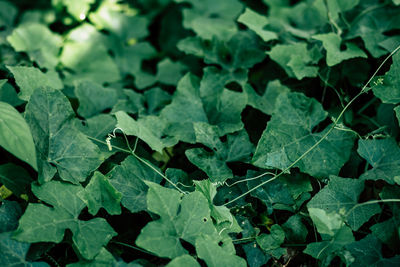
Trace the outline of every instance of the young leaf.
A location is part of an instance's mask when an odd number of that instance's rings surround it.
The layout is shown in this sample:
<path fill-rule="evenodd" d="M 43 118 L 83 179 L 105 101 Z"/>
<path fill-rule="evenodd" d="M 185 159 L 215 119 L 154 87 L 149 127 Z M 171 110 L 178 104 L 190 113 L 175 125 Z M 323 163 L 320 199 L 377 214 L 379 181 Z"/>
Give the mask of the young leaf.
<path fill-rule="evenodd" d="M 326 118 L 327 114 L 322 108 L 321 104 L 314 99 L 311 99 L 299 93 L 279 94 L 276 103 L 275 110 L 257 146 L 255 154 L 253 158 L 253 164 L 262 168 L 277 168 L 282 170 L 286 168 L 318 141 L 331 126 L 329 126 L 321 132 L 314 133 L 313 130 L 318 124 Z M 348 159 L 353 145 L 354 135 L 346 131 L 342 131 L 334 129 L 322 142 L 296 164 L 295 167 L 299 167 L 301 171 L 316 177 L 323 177 L 333 174 L 338 174 L 341 168 Z"/>
<path fill-rule="evenodd" d="M 78 196 L 84 190 L 81 186 L 55 181 L 50 181 L 41 186 L 33 185 L 32 190 L 36 197 L 53 206 L 51 207 L 41 204 L 29 204 L 27 209 L 19 221 L 19 226 L 14 235 L 17 240 L 25 242 L 53 242 L 58 243 L 62 241 L 66 229 L 70 229 L 73 234 L 73 239 L 74 243 L 84 258 L 91 259 L 95 257 L 100 251 L 116 233 L 106 221 L 102 218 L 97 218 L 87 221 L 80 221 L 78 217 L 85 204 Z"/>
<path fill-rule="evenodd" d="M 36 171 L 38 167 L 36 157 L 36 151 L 31 132 L 28 125 L 24 119 L 18 111 L 13 107 L 9 104 L 4 102 L 0 102 L 0 145 L 5 149 L 18 158 L 32 166 Z"/>

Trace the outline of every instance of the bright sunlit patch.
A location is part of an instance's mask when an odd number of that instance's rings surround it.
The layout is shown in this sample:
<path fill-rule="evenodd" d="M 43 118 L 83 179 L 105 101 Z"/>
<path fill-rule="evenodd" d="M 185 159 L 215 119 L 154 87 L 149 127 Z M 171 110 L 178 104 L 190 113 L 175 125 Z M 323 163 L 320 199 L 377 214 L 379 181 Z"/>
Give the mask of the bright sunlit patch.
<path fill-rule="evenodd" d="M 86 18 L 86 15 L 83 13 L 82 12 L 79 16 L 80 19 L 83 20 Z"/>

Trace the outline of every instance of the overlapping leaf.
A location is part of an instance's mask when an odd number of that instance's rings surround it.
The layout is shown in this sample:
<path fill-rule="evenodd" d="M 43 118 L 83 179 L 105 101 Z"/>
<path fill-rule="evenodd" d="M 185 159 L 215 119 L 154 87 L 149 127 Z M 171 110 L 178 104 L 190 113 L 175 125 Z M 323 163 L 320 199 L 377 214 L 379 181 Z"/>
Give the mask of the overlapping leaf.
<path fill-rule="evenodd" d="M 18 228 L 15 233 L 15 238 L 20 241 L 27 242 L 53 242 L 58 243 L 62 241 L 66 229 L 70 229 L 73 234 L 73 240 L 80 253 L 87 259 L 92 259 L 99 253 L 101 249 L 116 233 L 106 221 L 104 218 L 97 218 L 87 221 L 82 221 L 78 219 L 79 214 L 86 204 L 77 196 L 84 189 L 80 186 L 55 181 L 51 181 L 41 186 L 33 185 L 32 190 L 37 197 L 52 206 L 51 207 L 41 204 L 29 204 L 27 209 L 24 214 L 20 219 Z"/>
<path fill-rule="evenodd" d="M 283 170 L 289 166 L 315 144 L 328 131 L 330 126 L 320 132 L 314 132 L 316 126 L 326 118 L 327 114 L 316 100 L 308 98 L 302 94 L 298 93 L 279 94 L 276 103 L 275 110 L 257 146 L 253 161 L 254 165 L 264 168 L 277 168 Z M 294 167 L 298 167 L 301 171 L 317 177 L 327 176 L 331 174 L 338 174 L 341 168 L 348 159 L 353 145 L 354 135 L 351 133 L 334 129 L 320 144 L 309 153 L 299 160 Z"/>

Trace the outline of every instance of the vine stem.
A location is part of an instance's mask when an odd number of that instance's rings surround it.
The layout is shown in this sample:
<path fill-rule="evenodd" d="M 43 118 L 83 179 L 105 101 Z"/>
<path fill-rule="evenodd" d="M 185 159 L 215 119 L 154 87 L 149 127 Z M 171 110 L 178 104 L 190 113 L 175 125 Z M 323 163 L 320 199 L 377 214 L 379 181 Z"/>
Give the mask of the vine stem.
<path fill-rule="evenodd" d="M 342 117 L 346 111 L 353 103 L 357 99 L 364 93 L 369 91 L 367 87 L 383 66 L 387 61 L 389 59 L 400 49 L 400 44 L 386 57 L 360 91 L 356 96 L 352 98 L 342 110 L 336 119 L 333 120 L 333 123 L 327 132 L 313 145 L 308 149 L 299 157 L 287 167 L 278 174 L 272 178 L 268 180 L 263 182 L 256 186 L 250 189 L 246 192 L 226 203 L 223 205 L 225 206 L 229 205 L 254 191 L 266 184 L 271 182 L 279 178 L 282 174 L 286 173 L 314 149 L 324 140 L 328 137 L 328 136 L 335 128 Z M 270 172 L 267 172 L 257 176 L 258 179 L 268 174 Z"/>
<path fill-rule="evenodd" d="M 150 168 L 168 182 L 174 187 L 181 193 L 183 194 L 187 194 L 187 192 L 186 192 L 181 189 L 167 177 L 148 162 L 137 155 L 135 154 L 135 150 L 132 150 L 129 145 L 129 143 L 127 143 L 128 149 L 129 147 L 129 150 L 118 147 L 110 144 L 111 146 L 112 147 L 123 152 L 125 152 L 131 154 L 140 161 L 144 164 Z M 97 142 L 102 143 L 106 145 L 108 145 L 108 143 L 106 142 L 90 136 L 86 135 L 88 138 Z M 123 133 L 125 137 L 126 141 L 127 142 L 127 138 L 124 133 Z M 133 149 L 136 149 L 137 142 L 136 144 L 135 142 L 135 148 Z"/>

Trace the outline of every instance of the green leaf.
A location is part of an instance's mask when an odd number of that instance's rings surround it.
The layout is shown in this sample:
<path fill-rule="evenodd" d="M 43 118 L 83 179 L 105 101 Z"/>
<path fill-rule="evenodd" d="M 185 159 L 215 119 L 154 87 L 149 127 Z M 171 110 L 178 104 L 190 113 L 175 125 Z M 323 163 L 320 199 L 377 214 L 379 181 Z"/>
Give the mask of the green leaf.
<path fill-rule="evenodd" d="M 165 136 L 165 132 L 168 126 L 165 120 L 159 117 L 153 116 L 151 115 L 142 117 L 137 120 L 135 120 L 123 111 L 119 111 L 115 113 L 118 122 L 117 127 L 121 128 L 127 135 L 131 135 L 136 136 L 141 139 L 149 145 L 152 149 L 161 153 L 164 148 L 173 146 L 179 141 L 173 137 Z"/>
<path fill-rule="evenodd" d="M 270 211 L 276 204 L 282 204 L 286 206 L 291 206 L 295 204 L 293 197 L 292 197 L 288 187 L 282 180 L 274 180 L 269 182 L 251 193 L 253 196 L 261 200 L 267 207 Z M 266 181 L 272 179 L 273 177 L 269 175 L 265 175 L 265 176 L 259 179 L 255 180 L 247 180 L 247 188 L 249 189 L 254 187 L 261 183 Z M 249 171 L 246 176 L 247 178 L 257 176 L 255 172 Z"/>
<path fill-rule="evenodd" d="M 35 89 L 42 87 L 49 87 L 53 89 L 62 89 L 63 85 L 57 73 L 52 71 L 49 71 L 46 73 L 41 72 L 38 68 L 32 67 L 14 66 L 16 67 L 8 66 L 7 67 L 12 73 L 18 86 L 21 90 L 18 96 L 23 100 L 28 101 L 33 93 Z"/>
<path fill-rule="evenodd" d="M 206 64 L 218 64 L 224 69 L 232 72 L 238 69 L 248 69 L 260 62 L 265 58 L 265 53 L 258 40 L 251 32 L 239 31 L 227 41 L 225 41 L 215 38 L 210 41 L 208 40 L 202 40 L 197 37 L 189 37 L 180 41 L 178 44 L 178 48 L 182 51 L 188 54 L 192 54 L 199 57 L 203 57 Z"/>
<path fill-rule="evenodd" d="M 8 232 L 16 229 L 18 225 L 18 221 L 21 215 L 22 215 L 22 211 L 20 206 L 18 202 L 14 201 L 3 200 L 1 205 L 0 208 L 0 233 Z"/>
<path fill-rule="evenodd" d="M 100 252 L 97 255 L 93 260 L 82 260 L 78 262 L 66 265 L 68 266 L 66 267 L 89 267 L 94 266 L 99 267 L 118 266 L 114 257 L 111 253 L 104 248 L 101 248 Z M 131 267 L 140 267 L 135 265 L 134 265 Z M 124 265 L 120 266 L 124 267 Z"/>
<path fill-rule="evenodd" d="M 283 225 L 282 223 L 282 229 L 284 230 L 286 238 L 290 241 L 294 242 L 303 243 L 305 242 L 308 232 L 307 228 L 304 224 L 301 218 L 301 216 L 296 214 L 290 217 L 289 218 Z"/>
<path fill-rule="evenodd" d="M 65 0 L 61 0 L 62 4 L 66 6 L 68 13 L 72 15 L 75 19 L 80 21 L 85 19 L 88 12 L 90 8 L 90 5 L 94 3 L 96 1 L 92 0 Z"/>
<path fill-rule="evenodd" d="M 364 42 L 366 48 L 375 59 L 391 52 L 394 48 L 387 50 L 382 45 L 389 37 L 384 33 L 400 28 L 400 18 L 398 15 L 400 7 L 388 6 L 379 6 L 373 2 L 365 1 L 360 1 L 359 12 L 361 12 L 367 8 L 375 6 L 371 11 L 355 18 L 351 24 L 350 30 L 346 37 L 350 39 L 360 36 Z"/>
<path fill-rule="evenodd" d="M 290 77 L 294 77 L 300 80 L 306 77 L 316 77 L 318 73 L 318 67 L 313 65 L 315 63 L 312 57 L 311 51 L 307 50 L 307 43 L 303 42 L 296 42 L 298 43 L 287 45 L 276 45 L 267 53 L 271 58 L 281 66 Z"/>
<path fill-rule="evenodd" d="M 0 266 L 23 266 L 30 267 L 36 266 L 45 267 L 50 265 L 44 262 L 37 262 L 33 263 L 26 260 L 26 255 L 28 252 L 30 245 L 29 243 L 18 242 L 18 241 L 12 239 L 12 235 L 10 232 L 0 233 L 0 249 L 2 256 L 0 259 Z"/>
<path fill-rule="evenodd" d="M 70 229 L 73 234 L 73 239 L 74 243 L 84 258 L 91 259 L 95 257 L 100 251 L 116 233 L 103 218 L 97 218 L 87 221 L 79 221 L 78 217 L 85 204 L 78 196 L 84 190 L 81 186 L 55 181 L 51 181 L 41 186 L 33 185 L 32 190 L 36 197 L 53 206 L 51 207 L 41 204 L 34 204 L 30 203 L 24 214 L 19 221 L 19 226 L 15 233 L 15 238 L 20 241 L 29 242 L 53 242 L 58 243 L 62 241 L 66 229 Z"/>
<path fill-rule="evenodd" d="M 319 264 L 322 266 L 329 266 L 332 260 L 337 256 L 343 256 L 343 249 L 346 245 L 350 244 L 355 241 L 352 232 L 350 228 L 345 226 L 339 229 L 338 229 L 334 236 L 330 239 L 326 241 L 316 242 L 308 244 L 306 248 L 303 252 L 317 259 L 323 261 Z M 324 219 L 330 220 L 331 216 L 336 216 L 332 213 L 329 217 Z M 326 222 L 329 223 L 329 221 Z"/>
<path fill-rule="evenodd" d="M 268 19 L 264 16 L 261 15 L 255 12 L 248 8 L 246 8 L 244 12 L 239 17 L 237 21 L 244 24 L 245 25 L 250 29 L 252 30 L 263 39 L 263 41 L 267 42 L 278 38 L 277 34 L 275 32 L 267 30 L 264 29 L 267 24 L 268 26 Z"/>
<path fill-rule="evenodd" d="M 400 91 L 399 87 L 400 83 L 400 54 L 395 54 L 392 58 L 393 62 L 391 66 L 389 71 L 383 76 L 377 79 L 373 84 L 372 89 L 375 96 L 382 100 L 383 103 L 387 103 L 396 104 L 400 103 Z"/>
<path fill-rule="evenodd" d="M 24 101 L 19 98 L 17 93 L 15 89 L 11 84 L 7 83 L 7 79 L 3 79 L 5 80 L 0 80 L 4 82 L 2 86 L 0 81 L 0 101 L 9 103 L 11 105 L 15 107 L 20 105 L 24 103 Z"/>
<path fill-rule="evenodd" d="M 313 39 L 320 40 L 327 53 L 326 61 L 328 66 L 330 67 L 338 64 L 345 60 L 358 57 L 367 58 L 367 55 L 358 47 L 355 44 L 348 42 L 344 44 L 346 48 L 341 50 L 341 37 L 334 33 L 328 33 L 326 34 L 320 34 L 312 36 Z"/>
<path fill-rule="evenodd" d="M 222 143 L 219 139 L 219 134 L 218 127 L 199 122 L 193 124 L 197 142 L 201 143 L 210 148 L 212 153 L 200 148 L 189 149 L 185 151 L 185 154 L 190 161 L 204 171 L 209 176 L 211 181 L 219 183 L 233 177 L 232 171 L 227 167 L 226 162 L 239 161 L 248 161 L 253 150 L 253 146 L 250 142 L 246 132 L 244 130 L 227 136 L 227 143 Z"/>
<path fill-rule="evenodd" d="M 204 260 L 209 267 L 227 266 L 231 266 L 246 267 L 246 261 L 242 258 L 238 256 L 228 252 L 218 245 L 218 242 L 210 242 L 210 239 L 202 236 L 198 238 L 197 237 L 195 246 L 198 257 Z"/>
<path fill-rule="evenodd" d="M 29 174 L 25 169 L 20 166 L 11 163 L 7 163 L 0 166 L 0 182 L 13 192 L 13 194 L 19 197 L 22 194 L 26 194 L 29 190 L 30 185 L 33 180 L 32 179 Z"/>
<path fill-rule="evenodd" d="M 7 40 L 11 45 L 17 52 L 26 52 L 29 56 L 32 61 L 36 61 L 40 67 L 51 69 L 54 69 L 58 63 L 58 55 L 60 48 L 62 44 L 62 40 L 60 36 L 49 30 L 47 26 L 41 24 L 35 23 L 26 23 L 22 24 L 13 30 L 12 34 L 7 37 Z"/>
<path fill-rule="evenodd" d="M 326 118 L 327 114 L 322 108 L 321 104 L 314 99 L 309 98 L 300 93 L 291 93 L 289 94 L 280 94 L 277 99 L 274 112 L 261 138 L 258 143 L 253 159 L 253 164 L 262 168 L 277 168 L 282 170 L 286 168 L 317 142 L 331 126 L 320 132 L 314 133 L 313 130 L 318 124 Z M 341 168 L 348 159 L 353 145 L 354 135 L 346 131 L 342 131 L 334 129 L 323 141 L 308 154 L 299 161 L 294 167 L 298 167 L 301 171 L 316 177 L 325 177 L 332 174 L 338 174 Z"/>
<path fill-rule="evenodd" d="M 377 180 L 381 179 L 384 180 L 390 184 L 395 184 L 394 177 L 400 176 L 400 149 L 395 140 L 391 138 L 386 139 L 380 139 L 366 140 L 360 139 L 358 142 L 358 147 L 357 151 L 361 157 L 362 157 L 373 167 L 361 175 L 359 179 L 368 180 Z"/>
<path fill-rule="evenodd" d="M 24 119 L 18 111 L 13 107 L 9 104 L 4 102 L 0 102 L 0 145 L 5 149 L 18 158 L 32 166 L 36 171 L 38 167 L 36 159 L 36 151 L 31 132 L 28 125 Z"/>
<path fill-rule="evenodd" d="M 400 262 L 400 257 L 396 256 L 392 258 L 384 258 L 381 251 L 382 249 L 382 244 L 377 238 L 372 235 L 367 235 L 366 237 L 358 241 L 351 243 L 346 246 L 346 249 L 350 252 L 354 259 L 354 261 L 351 266 L 353 267 L 372 266 L 397 266 Z"/>
<path fill-rule="evenodd" d="M 168 57 L 158 63 L 157 68 L 157 80 L 162 83 L 164 84 L 171 85 L 176 85 L 183 75 L 182 75 L 185 69 L 186 69 L 184 65 L 179 62 L 175 62 L 171 61 Z"/>
<path fill-rule="evenodd" d="M 378 204 L 374 204 L 355 207 L 358 203 L 358 199 L 364 188 L 364 182 L 361 180 L 331 176 L 328 185 L 326 186 L 315 195 L 307 205 L 308 209 L 319 209 L 323 210 L 327 213 L 335 212 L 336 214 L 347 215 L 344 219 L 355 232 L 357 230 L 374 215 L 380 212 L 381 210 Z M 351 210 L 351 213 L 347 213 Z"/>
<path fill-rule="evenodd" d="M 216 1 L 206 0 L 201 2 L 193 0 L 176 0 L 174 1 L 180 3 L 184 2 L 192 4 L 192 8 L 183 10 L 183 24 L 185 28 L 193 30 L 199 37 L 206 39 L 210 39 L 214 36 L 222 37 L 227 36 L 236 31 L 236 27 L 234 19 L 238 16 L 242 9 L 242 4 L 236 0 Z"/>
<path fill-rule="evenodd" d="M 279 225 L 276 224 L 272 225 L 272 226 L 269 234 L 262 234 L 256 237 L 257 244 L 261 247 L 261 249 L 265 251 L 265 252 L 269 252 L 275 249 L 280 248 L 281 244 L 283 243 L 285 238 L 285 234 L 283 230 Z"/>
<path fill-rule="evenodd" d="M 118 98 L 116 90 L 111 88 L 105 88 L 93 82 L 87 81 L 78 84 L 75 88 L 75 94 L 79 100 L 79 104 L 78 113 L 82 116 L 86 118 L 91 117 L 98 114 L 105 110 L 113 107 L 116 103 Z"/>
<path fill-rule="evenodd" d="M 247 104 L 261 111 L 266 114 L 271 115 L 275 108 L 275 104 L 278 96 L 281 94 L 289 93 L 289 88 L 281 84 L 279 80 L 275 80 L 268 83 L 265 93 L 261 97 L 248 83 L 243 89 L 246 94 L 247 94 L 248 102 Z"/>
<path fill-rule="evenodd" d="M 160 219 L 149 223 L 144 227 L 136 241 L 137 245 L 161 257 L 175 258 L 188 253 L 183 247 L 179 240 L 182 239 L 194 245 L 196 240 L 203 235 L 210 236 L 213 241 L 219 242 L 220 238 L 214 226 L 210 217 L 209 203 L 201 192 L 195 192 L 182 196 L 177 190 L 165 188 L 157 184 L 146 182 L 150 189 L 147 195 L 147 204 L 148 210 L 159 215 Z"/>
<path fill-rule="evenodd" d="M 195 190 L 202 193 L 207 199 L 209 204 L 210 212 L 211 217 L 215 220 L 217 226 L 225 222 L 228 222 L 229 228 L 227 232 L 240 232 L 243 230 L 239 227 L 235 217 L 231 213 L 229 209 L 225 206 L 218 206 L 213 204 L 213 200 L 217 192 L 217 188 L 215 184 L 211 183 L 211 182 L 208 178 L 207 180 L 193 181 L 196 186 Z"/>
<path fill-rule="evenodd" d="M 168 267 L 179 267 L 183 266 L 192 267 L 200 267 L 200 264 L 192 257 L 188 255 L 182 255 L 184 256 L 180 256 L 174 259 L 165 266 Z"/>
<path fill-rule="evenodd" d="M 138 212 L 142 210 L 146 210 L 146 195 L 149 187 L 145 183 L 145 181 L 150 181 L 158 183 L 161 181 L 160 176 L 142 162 L 137 159 L 133 156 L 129 156 L 119 165 L 113 168 L 111 172 L 106 175 L 111 179 L 109 181 L 115 189 L 122 193 L 122 197 L 121 201 L 122 205 L 132 212 Z"/>
<path fill-rule="evenodd" d="M 87 205 L 89 209 L 88 210 L 91 215 L 96 215 L 100 208 L 102 207 L 111 215 L 117 215 L 121 213 L 120 202 L 123 195 L 115 189 L 111 184 L 108 178 L 107 178 L 99 172 L 96 171 L 92 177 L 89 183 L 85 188 L 84 191 L 79 192 L 78 195 L 81 199 Z"/>
<path fill-rule="evenodd" d="M 60 91 L 41 88 L 35 91 L 26 107 L 25 116 L 31 129 L 38 156 L 39 181 L 43 182 L 51 180 L 58 169 L 61 179 L 75 183 L 77 183 L 85 180 L 89 174 L 101 164 L 104 158 L 97 146 L 87 139 L 85 135 L 75 129 L 71 121 L 74 116 L 74 113 L 68 100 Z"/>
<path fill-rule="evenodd" d="M 195 135 L 193 127 L 193 123 L 198 122 L 208 122 L 208 119 L 204 109 L 199 90 L 199 81 L 197 77 L 187 73 L 178 83 L 176 91 L 173 96 L 172 102 L 163 109 L 161 113 L 161 116 L 170 123 L 173 128 L 169 130 L 169 134 L 175 136 L 185 142 L 195 143 Z"/>
<path fill-rule="evenodd" d="M 60 60 L 64 66 L 74 71 L 73 73 L 69 73 L 65 72 L 66 80 L 65 79 L 66 84 L 71 85 L 75 82 L 87 80 L 102 84 L 107 82 L 110 83 L 120 80 L 120 74 L 117 66 L 107 52 L 106 48 L 101 43 L 83 42 L 79 43 L 75 42 L 69 42 L 64 45 Z"/>
<path fill-rule="evenodd" d="M 316 208 L 308 207 L 308 209 L 310 216 L 318 231 L 321 235 L 327 235 L 331 237 L 334 237 L 337 232 L 344 226 L 343 221 L 343 220 L 340 214 L 335 211 L 329 212 L 325 210 L 320 208 Z"/>

